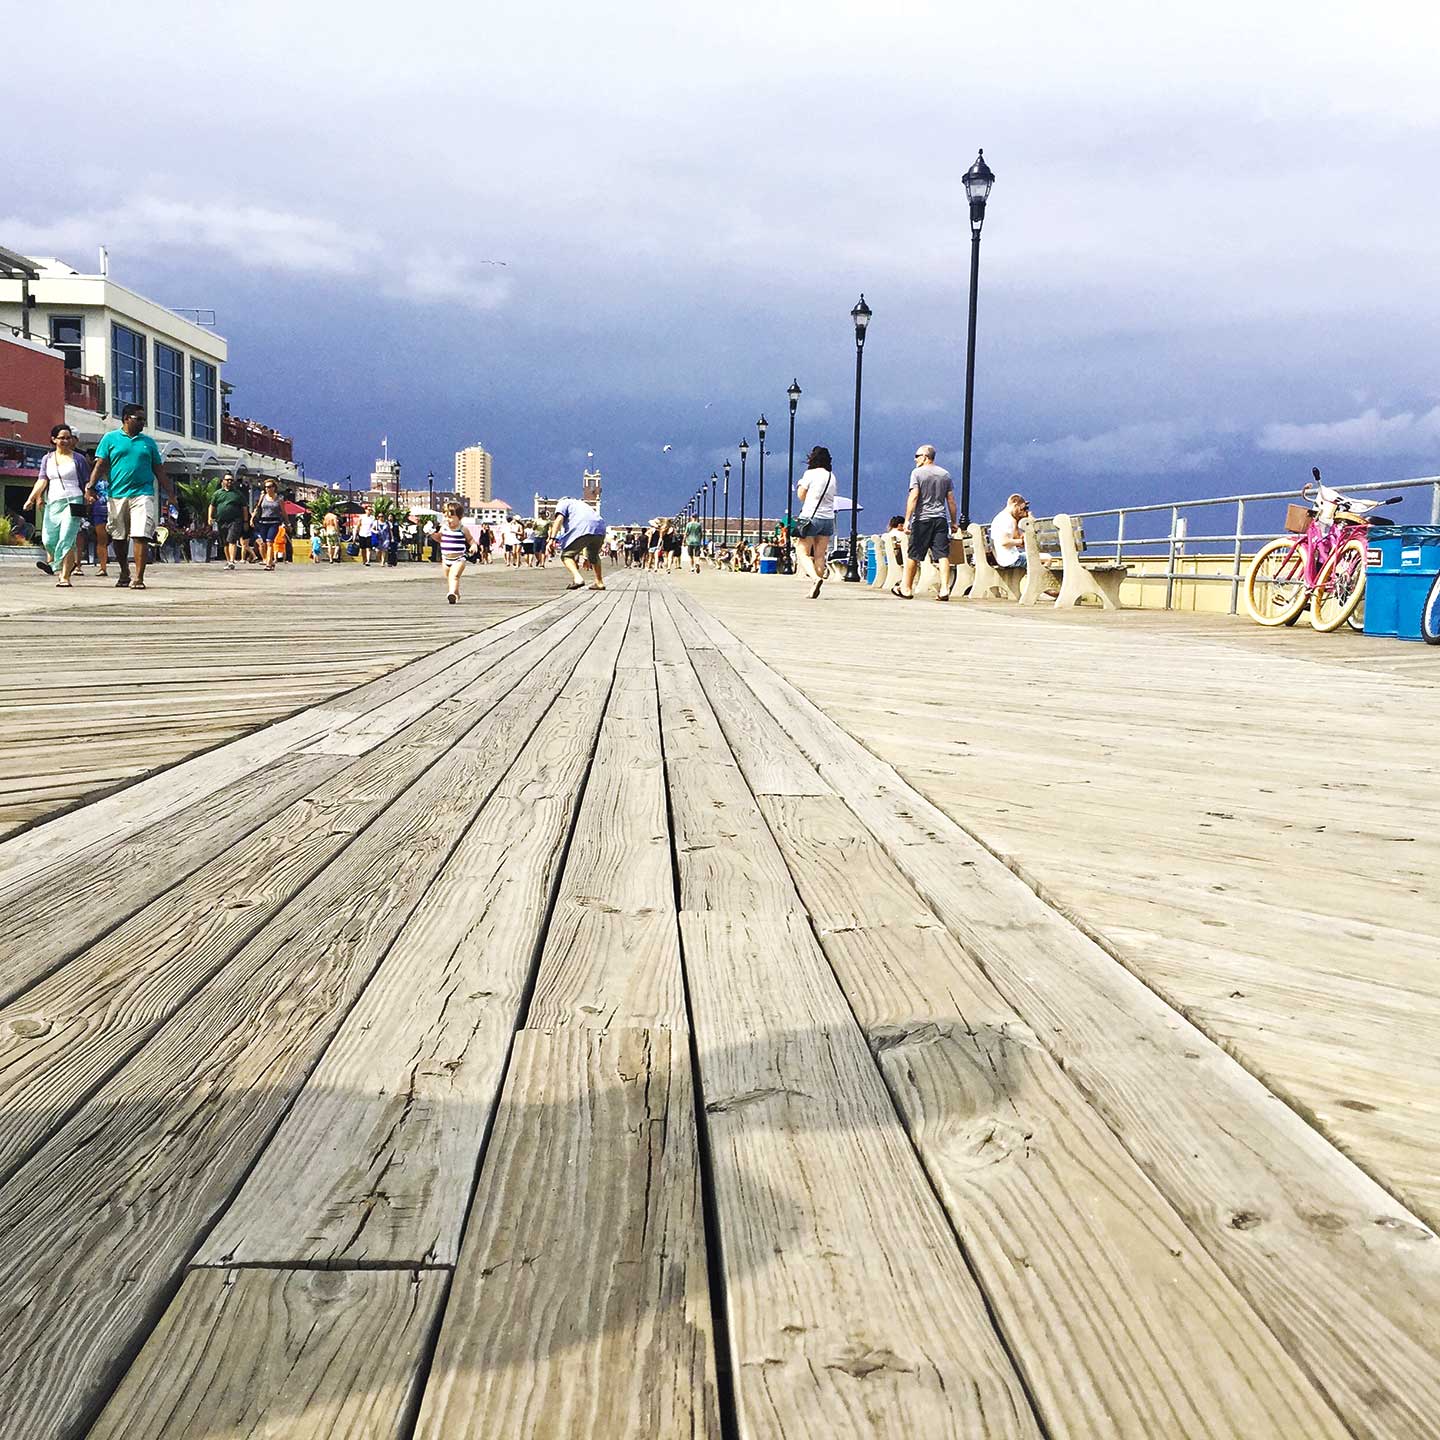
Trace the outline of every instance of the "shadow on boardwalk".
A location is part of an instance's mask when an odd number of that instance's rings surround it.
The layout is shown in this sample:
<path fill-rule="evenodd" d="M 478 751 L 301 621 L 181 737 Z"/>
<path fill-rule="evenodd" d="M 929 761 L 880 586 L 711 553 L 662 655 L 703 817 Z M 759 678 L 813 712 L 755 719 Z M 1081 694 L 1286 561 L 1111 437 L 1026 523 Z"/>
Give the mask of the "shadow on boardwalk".
<path fill-rule="evenodd" d="M 613 1415 L 615 1434 L 672 1434 L 677 1413 L 693 1412 L 695 1434 L 717 1434 L 730 1357 L 714 1358 L 711 1333 L 725 1334 L 727 1295 L 755 1286 L 787 1293 L 785 1332 L 741 1343 L 749 1364 L 827 1366 L 874 1391 L 873 1371 L 891 1369 L 883 1389 L 935 1367 L 926 1353 L 906 1354 L 886 1313 L 856 1313 L 867 1271 L 905 1269 L 903 1257 L 875 1252 L 876 1236 L 920 1227 L 942 1241 L 913 1274 L 932 1268 L 938 1298 L 969 1280 L 934 1196 L 892 1194 L 903 1223 L 840 1228 L 855 1208 L 824 1185 L 840 1165 L 912 1163 L 874 1067 L 869 1088 L 844 1084 L 864 1054 L 858 1031 L 760 1034 L 751 1045 L 701 1055 L 704 1131 L 699 1147 L 688 1041 L 663 1030 L 522 1032 L 460 1240 L 491 1107 L 446 1097 L 463 1077 L 432 1058 L 408 1094 L 301 1094 L 334 1117 L 308 1168 L 341 1181 L 325 1196 L 300 1190 L 230 1254 L 212 1253 L 232 1197 L 264 1176 L 270 1142 L 295 1092 L 218 1084 L 112 1102 L 98 1097 L 67 1117 L 13 1110 L 5 1127 L 51 1135 L 0 1190 L 0 1436 L 5 1440 L 79 1440 L 113 1396 L 95 1436 L 230 1436 L 262 1423 L 282 1433 L 324 1434 L 341 1412 L 364 1411 L 379 1434 L 402 1433 L 423 1398 L 463 1434 L 585 1433 L 596 1410 Z M 978 1077 L 990 1100 L 975 1109 L 977 1163 L 1004 1165 L 1020 1152 L 981 1139 L 1006 1123 L 1003 1071 Z M 344 1238 L 332 1255 L 313 1254 L 312 1231 Z M 707 1257 L 702 1208 L 725 1234 Z M 444 1158 L 469 1154 L 463 1173 Z"/>

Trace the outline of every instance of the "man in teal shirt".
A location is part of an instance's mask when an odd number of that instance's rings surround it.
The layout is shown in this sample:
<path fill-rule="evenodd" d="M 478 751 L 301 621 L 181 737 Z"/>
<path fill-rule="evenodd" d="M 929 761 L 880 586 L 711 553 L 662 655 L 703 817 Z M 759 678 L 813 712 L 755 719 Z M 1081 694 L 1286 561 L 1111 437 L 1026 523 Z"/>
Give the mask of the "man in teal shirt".
<path fill-rule="evenodd" d="M 704 536 L 704 526 L 698 518 L 693 517 L 686 523 L 684 536 L 688 555 L 693 573 L 700 573 L 700 558 Z"/>
<path fill-rule="evenodd" d="M 116 588 L 145 589 L 144 579 L 148 543 L 154 538 L 160 499 L 166 487 L 160 452 L 152 437 L 143 434 L 146 413 L 141 405 L 129 404 L 122 409 L 122 429 L 105 434 L 96 449 L 86 497 L 93 502 L 97 483 L 108 479 L 108 531 L 120 570 Z M 133 548 L 135 575 L 131 580 L 127 541 Z"/>

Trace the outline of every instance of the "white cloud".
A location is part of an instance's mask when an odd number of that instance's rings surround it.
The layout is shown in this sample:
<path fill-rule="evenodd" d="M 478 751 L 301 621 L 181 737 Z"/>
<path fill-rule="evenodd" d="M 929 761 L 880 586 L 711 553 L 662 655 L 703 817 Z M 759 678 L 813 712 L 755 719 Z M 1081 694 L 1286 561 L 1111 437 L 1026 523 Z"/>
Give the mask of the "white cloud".
<path fill-rule="evenodd" d="M 377 235 L 336 220 L 253 205 L 188 201 L 151 193 L 137 196 L 113 206 L 44 222 L 0 218 L 0 234 L 7 236 L 7 245 L 33 255 L 90 254 L 101 243 L 120 253 L 153 254 L 164 251 L 198 252 L 222 258 L 237 268 L 285 271 L 293 274 L 375 278 L 386 296 L 426 304 L 456 304 L 478 311 L 492 311 L 507 303 L 513 284 L 502 268 L 477 262 L 453 261 L 434 249 L 407 253 L 398 262 Z"/>
<path fill-rule="evenodd" d="M 1141 422 L 1086 437 L 1071 435 L 1054 440 L 996 444 L 988 451 L 988 463 L 1008 473 L 1023 474 L 1039 468 L 1058 468 L 1072 474 L 1092 476 L 1105 475 L 1141 476 L 1164 473 L 1205 471 L 1217 463 L 1220 457 L 1216 446 L 1195 444 L 1200 437 L 1199 427 L 1191 422 Z"/>
<path fill-rule="evenodd" d="M 1423 414 L 1407 411 L 1386 417 L 1373 407 L 1354 417 L 1334 422 L 1294 423 L 1272 423 L 1263 428 L 1256 442 L 1260 450 L 1286 454 L 1415 455 L 1432 452 L 1440 447 L 1440 404 Z"/>
<path fill-rule="evenodd" d="M 251 205 L 180 200 L 156 195 L 141 195 L 111 207 L 48 221 L 0 220 L 0 231 L 9 237 L 8 243 L 30 253 L 52 254 L 78 250 L 88 253 L 99 244 L 142 254 L 164 250 L 200 250 L 220 255 L 240 266 L 310 273 L 349 275 L 361 272 L 375 241 L 331 220 Z"/>
<path fill-rule="evenodd" d="M 385 290 L 391 297 L 411 300 L 424 304 L 452 303 L 481 312 L 498 309 L 505 304 L 511 294 L 512 282 L 508 276 L 464 262 L 456 263 L 435 252 L 423 252 L 409 258 Z"/>

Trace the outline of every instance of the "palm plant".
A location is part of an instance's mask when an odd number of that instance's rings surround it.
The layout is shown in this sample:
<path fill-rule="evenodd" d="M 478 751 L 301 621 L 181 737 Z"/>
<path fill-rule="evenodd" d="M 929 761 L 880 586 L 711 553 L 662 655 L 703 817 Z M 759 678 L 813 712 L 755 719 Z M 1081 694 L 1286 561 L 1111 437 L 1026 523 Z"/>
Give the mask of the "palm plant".
<path fill-rule="evenodd" d="M 197 531 L 206 525 L 210 507 L 221 486 L 218 479 L 197 478 L 177 482 L 176 489 L 182 523 Z"/>

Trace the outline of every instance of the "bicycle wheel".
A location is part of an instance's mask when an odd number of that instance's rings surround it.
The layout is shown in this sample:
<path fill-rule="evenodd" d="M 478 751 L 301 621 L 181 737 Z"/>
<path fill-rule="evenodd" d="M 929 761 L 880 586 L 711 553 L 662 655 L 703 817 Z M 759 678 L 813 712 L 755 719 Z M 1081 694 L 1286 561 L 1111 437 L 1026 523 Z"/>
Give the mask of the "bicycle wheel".
<path fill-rule="evenodd" d="M 1307 596 L 1304 545 L 1289 539 L 1276 539 L 1263 546 L 1253 559 L 1246 577 L 1245 594 L 1247 610 L 1256 623 L 1269 627 L 1294 624 L 1304 608 Z"/>
<path fill-rule="evenodd" d="M 1320 572 L 1311 600 L 1311 621 L 1313 629 L 1322 633 L 1332 632 L 1344 624 L 1363 599 L 1366 576 L 1366 545 L 1363 539 L 1352 536 L 1337 548 Z"/>
<path fill-rule="evenodd" d="M 1423 606 L 1421 618 L 1421 635 L 1425 642 L 1434 645 L 1440 645 L 1440 576 L 1437 577 L 1431 586 Z"/>
<path fill-rule="evenodd" d="M 1349 615 L 1346 622 L 1351 629 L 1358 633 L 1364 633 L 1365 598 L 1363 592 L 1359 604 Z"/>

